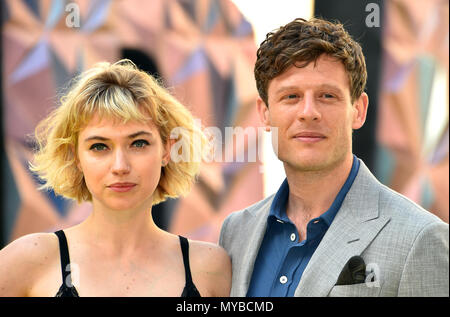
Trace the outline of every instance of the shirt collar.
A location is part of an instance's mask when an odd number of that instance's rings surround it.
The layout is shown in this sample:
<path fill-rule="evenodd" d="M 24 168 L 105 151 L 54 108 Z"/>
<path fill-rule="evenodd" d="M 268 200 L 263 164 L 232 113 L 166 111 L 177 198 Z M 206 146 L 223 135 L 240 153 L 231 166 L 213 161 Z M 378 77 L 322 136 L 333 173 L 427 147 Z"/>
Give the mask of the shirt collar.
<path fill-rule="evenodd" d="M 280 220 L 284 222 L 288 222 L 290 221 L 286 214 L 286 204 L 288 199 L 289 193 L 289 186 L 287 181 L 287 177 L 285 179 L 281 185 L 274 198 L 271 205 L 270 210 L 268 217 L 269 218 L 274 218 Z"/>
<path fill-rule="evenodd" d="M 330 226 L 340 208 L 345 197 L 347 193 L 351 187 L 356 176 L 359 170 L 360 162 L 358 158 L 353 154 L 353 161 L 351 170 L 344 184 L 329 209 L 319 217 L 313 220 L 321 219 L 329 226 Z M 278 190 L 275 196 L 271 205 L 269 214 L 267 219 L 271 219 L 278 220 L 284 222 L 291 222 L 286 214 L 286 206 L 289 194 L 289 186 L 286 177 Z"/>

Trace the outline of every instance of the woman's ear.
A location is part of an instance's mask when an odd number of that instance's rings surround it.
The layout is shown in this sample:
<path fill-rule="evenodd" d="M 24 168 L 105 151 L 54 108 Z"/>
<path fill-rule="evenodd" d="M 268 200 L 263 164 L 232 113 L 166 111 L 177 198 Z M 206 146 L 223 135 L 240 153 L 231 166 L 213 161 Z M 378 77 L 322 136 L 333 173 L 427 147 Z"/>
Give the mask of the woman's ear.
<path fill-rule="evenodd" d="M 352 124 L 352 129 L 355 130 L 361 128 L 364 124 L 366 119 L 368 106 L 369 102 L 367 94 L 363 92 L 359 98 L 355 101 L 353 105 L 354 108 L 354 112 Z"/>
<path fill-rule="evenodd" d="M 165 166 L 169 163 L 171 156 L 171 149 L 176 140 L 174 139 L 169 138 L 166 143 L 167 144 L 163 145 L 163 152 L 161 165 L 164 167 Z"/>
<path fill-rule="evenodd" d="M 80 172 L 82 172 L 82 170 L 80 162 L 78 158 L 78 157 L 75 145 L 74 144 L 70 144 L 69 146 L 70 150 L 71 151 L 73 156 L 76 163 L 76 165 Z"/>

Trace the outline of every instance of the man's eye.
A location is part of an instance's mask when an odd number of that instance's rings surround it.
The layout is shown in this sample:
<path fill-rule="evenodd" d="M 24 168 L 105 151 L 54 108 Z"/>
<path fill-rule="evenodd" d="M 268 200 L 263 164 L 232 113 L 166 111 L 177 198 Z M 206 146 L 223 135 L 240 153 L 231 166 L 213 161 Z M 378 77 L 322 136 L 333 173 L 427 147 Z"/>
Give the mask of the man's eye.
<path fill-rule="evenodd" d="M 298 97 L 298 95 L 296 94 L 289 94 L 289 96 L 288 94 L 286 98 L 289 99 L 293 99 Z"/>
<path fill-rule="evenodd" d="M 99 143 L 94 143 L 96 144 L 91 145 L 90 150 L 97 151 L 102 151 L 107 149 L 107 146 L 105 144 Z"/>
<path fill-rule="evenodd" d="M 322 96 L 327 99 L 334 98 L 334 95 L 326 93 L 325 92 Z"/>
<path fill-rule="evenodd" d="M 149 143 L 149 142 L 145 140 L 137 140 L 133 142 L 132 145 L 133 146 L 138 148 L 142 148 L 150 144 Z"/>

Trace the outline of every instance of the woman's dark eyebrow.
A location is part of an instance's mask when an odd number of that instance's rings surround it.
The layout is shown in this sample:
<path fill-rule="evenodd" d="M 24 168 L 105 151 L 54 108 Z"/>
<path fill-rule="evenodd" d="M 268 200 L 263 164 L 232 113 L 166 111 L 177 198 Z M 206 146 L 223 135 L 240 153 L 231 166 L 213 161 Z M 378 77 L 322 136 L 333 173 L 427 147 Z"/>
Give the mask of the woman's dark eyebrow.
<path fill-rule="evenodd" d="M 150 137 L 154 135 L 150 132 L 146 131 L 140 131 L 135 133 L 134 133 L 128 136 L 129 139 L 133 139 L 139 136 L 144 135 L 148 136 Z"/>
<path fill-rule="evenodd" d="M 109 139 L 104 137 L 98 136 L 94 136 L 96 135 L 92 136 L 91 136 L 85 139 L 84 138 L 84 142 L 86 142 L 94 140 L 105 141 L 109 140 Z"/>
<path fill-rule="evenodd" d="M 138 132 L 131 134 L 128 136 L 126 137 L 129 139 L 133 139 L 139 136 L 144 135 L 151 137 L 154 135 L 150 132 L 146 131 L 138 131 Z M 93 135 L 95 136 L 91 136 L 85 139 L 84 142 L 86 142 L 94 140 L 104 141 L 108 141 L 110 139 L 100 136 Z"/>

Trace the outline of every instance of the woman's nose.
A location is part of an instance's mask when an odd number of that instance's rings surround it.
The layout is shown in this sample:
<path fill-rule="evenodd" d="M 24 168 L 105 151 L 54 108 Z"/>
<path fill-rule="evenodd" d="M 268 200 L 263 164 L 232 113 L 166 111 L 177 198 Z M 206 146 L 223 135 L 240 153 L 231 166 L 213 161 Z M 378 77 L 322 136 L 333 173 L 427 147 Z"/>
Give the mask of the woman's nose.
<path fill-rule="evenodd" d="M 126 174 L 130 172 L 130 165 L 126 154 L 123 150 L 119 149 L 117 149 L 114 154 L 114 160 L 112 166 L 112 172 L 119 175 Z"/>

